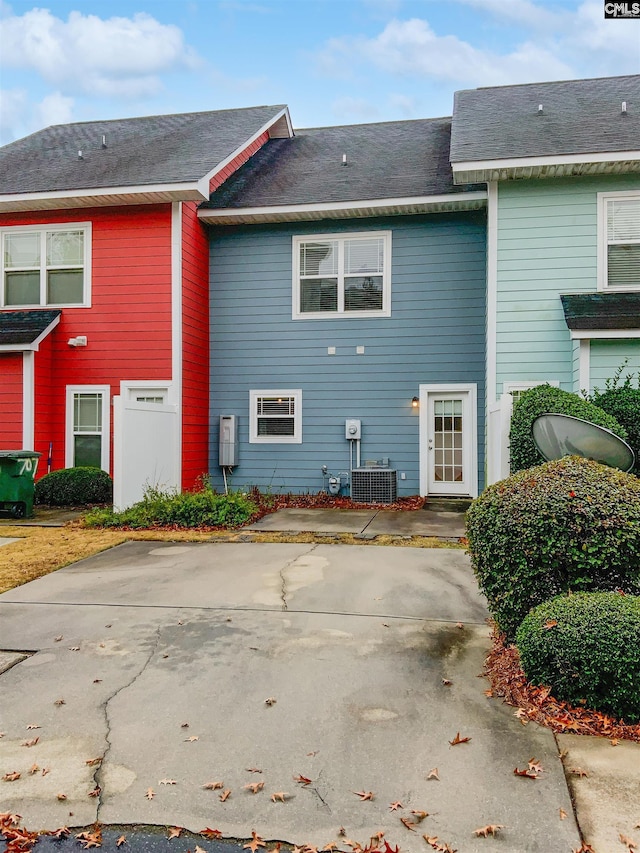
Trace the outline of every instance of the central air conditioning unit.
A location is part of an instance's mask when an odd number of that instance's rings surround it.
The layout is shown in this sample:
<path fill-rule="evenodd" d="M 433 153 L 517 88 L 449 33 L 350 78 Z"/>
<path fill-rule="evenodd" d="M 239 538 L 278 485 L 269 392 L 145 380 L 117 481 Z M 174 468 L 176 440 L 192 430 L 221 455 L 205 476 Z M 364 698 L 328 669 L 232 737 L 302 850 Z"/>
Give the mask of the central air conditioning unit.
<path fill-rule="evenodd" d="M 351 474 L 351 497 L 354 502 L 373 503 L 394 503 L 397 498 L 397 471 L 388 468 L 365 467 L 354 469 Z"/>

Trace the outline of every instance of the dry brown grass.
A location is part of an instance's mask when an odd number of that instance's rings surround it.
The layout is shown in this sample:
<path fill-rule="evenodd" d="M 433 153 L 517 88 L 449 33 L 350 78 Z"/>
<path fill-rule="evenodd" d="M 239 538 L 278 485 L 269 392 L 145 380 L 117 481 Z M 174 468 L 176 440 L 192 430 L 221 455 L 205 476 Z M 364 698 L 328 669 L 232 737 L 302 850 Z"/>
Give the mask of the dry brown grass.
<path fill-rule="evenodd" d="M 199 542 L 206 541 L 287 543 L 306 543 L 412 547 L 423 548 L 462 548 L 461 543 L 441 540 L 431 537 L 408 537 L 385 535 L 377 536 L 373 539 L 361 539 L 352 534 L 325 535 L 309 533 L 262 533 L 240 529 L 232 531 L 148 530 L 132 531 L 93 529 L 82 528 L 77 522 L 60 528 L 38 527 L 2 526 L 0 536 L 20 540 L 0 548 L 0 593 L 21 585 L 58 569 L 127 541 L 137 540 Z"/>

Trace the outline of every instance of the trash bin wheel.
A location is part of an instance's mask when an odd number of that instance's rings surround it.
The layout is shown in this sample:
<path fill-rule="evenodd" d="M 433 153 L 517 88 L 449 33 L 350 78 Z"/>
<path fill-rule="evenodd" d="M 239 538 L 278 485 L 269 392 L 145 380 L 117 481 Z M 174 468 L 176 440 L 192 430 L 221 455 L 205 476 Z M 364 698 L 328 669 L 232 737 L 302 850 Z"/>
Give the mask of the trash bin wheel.
<path fill-rule="evenodd" d="M 10 513 L 13 518 L 18 519 L 24 518 L 26 514 L 26 504 L 23 502 L 17 502 L 11 505 Z"/>

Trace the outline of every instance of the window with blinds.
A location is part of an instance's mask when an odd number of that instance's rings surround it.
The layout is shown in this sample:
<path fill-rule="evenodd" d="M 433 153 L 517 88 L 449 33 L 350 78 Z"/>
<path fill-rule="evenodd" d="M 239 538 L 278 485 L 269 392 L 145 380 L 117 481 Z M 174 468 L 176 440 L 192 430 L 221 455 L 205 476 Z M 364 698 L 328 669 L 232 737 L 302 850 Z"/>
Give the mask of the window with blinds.
<path fill-rule="evenodd" d="M 617 197 L 609 197 L 605 199 L 606 221 L 606 273 L 605 288 L 623 290 L 640 290 L 640 194 L 630 194 Z"/>
<path fill-rule="evenodd" d="M 391 232 L 370 232 L 364 233 L 343 235 L 322 235 L 307 237 L 295 237 L 293 243 L 293 267 L 294 271 L 293 292 L 293 318 L 349 316 L 390 316 L 390 274 Z"/>
<path fill-rule="evenodd" d="M 250 391 L 250 443 L 301 443 L 302 439 L 301 422 L 301 415 L 302 393 L 300 389 L 295 390 Z"/>

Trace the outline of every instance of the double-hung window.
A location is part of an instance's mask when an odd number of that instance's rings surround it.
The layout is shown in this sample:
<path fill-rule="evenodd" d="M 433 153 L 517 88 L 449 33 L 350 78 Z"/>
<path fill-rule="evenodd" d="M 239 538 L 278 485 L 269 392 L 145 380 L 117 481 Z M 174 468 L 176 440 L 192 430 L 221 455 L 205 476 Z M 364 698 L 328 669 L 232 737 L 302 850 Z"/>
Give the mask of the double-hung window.
<path fill-rule="evenodd" d="M 109 471 L 110 400 L 110 386 L 67 386 L 66 413 L 67 430 L 66 443 L 66 467 L 84 466 L 101 468 Z"/>
<path fill-rule="evenodd" d="M 365 232 L 361 233 L 314 235 L 293 238 L 293 318 L 377 317 L 388 317 L 391 313 L 391 232 Z"/>
<path fill-rule="evenodd" d="M 64 306 L 85 306 L 89 304 L 89 285 L 91 232 L 89 224 L 66 224 L 62 226 L 23 226 L 2 229 L 2 288 L 0 294 L 0 307 Z"/>
<path fill-rule="evenodd" d="M 250 390 L 250 443 L 302 443 L 302 419 L 301 415 L 302 399 L 302 392 L 299 388 L 294 390 Z"/>
<path fill-rule="evenodd" d="M 616 193 L 600 193 L 600 204 L 601 258 L 599 287 L 604 290 L 640 290 L 640 191 Z"/>

